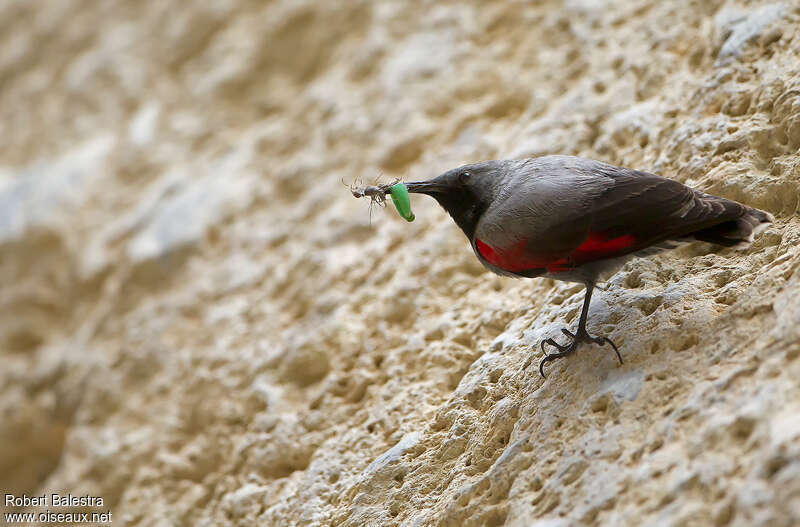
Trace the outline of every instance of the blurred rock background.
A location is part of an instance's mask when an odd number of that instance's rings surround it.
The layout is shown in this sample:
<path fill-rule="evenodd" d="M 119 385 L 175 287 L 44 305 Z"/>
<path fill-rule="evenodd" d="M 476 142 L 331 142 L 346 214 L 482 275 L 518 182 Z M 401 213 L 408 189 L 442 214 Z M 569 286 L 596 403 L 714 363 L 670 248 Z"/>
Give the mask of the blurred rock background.
<path fill-rule="evenodd" d="M 0 9 L 0 490 L 20 495 L 53 492 L 102 496 L 120 525 L 562 526 L 571 525 L 797 525 L 800 520 L 800 155 L 800 8 L 797 3 L 738 0 L 470 2 L 426 1 L 179 1 L 8 0 Z M 537 375 L 538 342 L 576 320 L 583 292 L 571 284 L 499 278 L 482 270 L 456 226 L 431 199 L 416 197 L 414 224 L 354 200 L 342 181 L 429 177 L 466 162 L 552 153 L 575 154 L 651 171 L 774 213 L 778 221 L 747 250 L 715 250 L 699 245 L 626 266 L 592 302 L 593 328 L 618 342 L 626 362 L 620 368 L 609 350 L 592 347 L 554 365 L 546 382 Z"/>

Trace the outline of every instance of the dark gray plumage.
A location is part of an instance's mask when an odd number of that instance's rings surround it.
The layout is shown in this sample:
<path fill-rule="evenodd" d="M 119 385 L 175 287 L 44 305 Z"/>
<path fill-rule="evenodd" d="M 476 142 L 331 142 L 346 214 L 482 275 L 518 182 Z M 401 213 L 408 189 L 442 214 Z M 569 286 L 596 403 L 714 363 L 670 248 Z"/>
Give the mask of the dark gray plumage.
<path fill-rule="evenodd" d="M 674 247 L 681 242 L 697 240 L 728 246 L 751 242 L 755 232 L 774 220 L 770 214 L 727 199 L 710 195 L 663 177 L 574 156 L 546 156 L 534 159 L 489 161 L 458 167 L 428 181 L 407 183 L 408 192 L 428 194 L 436 199 L 462 229 L 481 263 L 495 273 L 519 277 L 545 277 L 584 283 L 587 289 L 577 333 L 563 332 L 572 339 L 569 345 L 559 345 L 551 338 L 541 343 L 555 346 L 559 352 L 547 355 L 540 365 L 541 373 L 545 362 L 571 354 L 581 341 L 614 344 L 606 337 L 591 337 L 584 328 L 593 286 L 614 272 L 633 256 L 645 256 Z"/>

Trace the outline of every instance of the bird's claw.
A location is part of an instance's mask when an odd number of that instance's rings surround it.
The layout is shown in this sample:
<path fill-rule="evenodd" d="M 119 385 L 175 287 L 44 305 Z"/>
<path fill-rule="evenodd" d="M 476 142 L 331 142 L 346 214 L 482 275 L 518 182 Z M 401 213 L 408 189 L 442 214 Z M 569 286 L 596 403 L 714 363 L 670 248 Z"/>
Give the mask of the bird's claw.
<path fill-rule="evenodd" d="M 592 337 L 593 342 L 599 345 L 609 344 L 614 350 L 618 359 L 620 365 L 622 365 L 623 361 L 620 353 L 617 347 L 613 341 L 609 338 L 604 336 L 600 336 L 598 337 Z"/>
<path fill-rule="evenodd" d="M 541 342 L 542 353 L 546 353 L 539 366 L 540 375 L 544 378 L 546 378 L 544 371 L 544 365 L 553 360 L 567 356 L 575 351 L 579 340 L 573 337 L 573 341 L 566 345 L 559 345 L 553 338 L 549 338 Z M 554 347 L 559 351 L 556 353 L 548 354 L 545 349 L 545 343 Z M 565 329 L 564 332 L 569 333 Z"/>
<path fill-rule="evenodd" d="M 547 357 L 548 355 L 545 349 L 545 344 L 550 345 L 558 349 L 559 353 L 564 353 L 572 347 L 574 342 L 566 345 L 561 345 L 556 342 L 553 338 L 549 338 L 541 342 L 541 347 L 543 354 L 544 352 Z"/>
<path fill-rule="evenodd" d="M 540 363 L 539 368 L 540 375 L 545 379 L 544 368 L 545 364 L 552 361 L 569 355 L 575 351 L 581 342 L 591 342 L 600 345 L 610 344 L 614 350 L 620 363 L 623 362 L 621 356 L 617 347 L 613 341 L 607 337 L 601 336 L 591 336 L 584 330 L 580 330 L 574 334 L 565 328 L 561 330 L 564 335 L 571 339 L 571 342 L 565 345 L 558 344 L 553 338 L 549 338 L 541 342 L 541 348 L 545 356 Z M 550 345 L 557 349 L 557 353 L 548 354 L 545 349 L 545 344 Z"/>

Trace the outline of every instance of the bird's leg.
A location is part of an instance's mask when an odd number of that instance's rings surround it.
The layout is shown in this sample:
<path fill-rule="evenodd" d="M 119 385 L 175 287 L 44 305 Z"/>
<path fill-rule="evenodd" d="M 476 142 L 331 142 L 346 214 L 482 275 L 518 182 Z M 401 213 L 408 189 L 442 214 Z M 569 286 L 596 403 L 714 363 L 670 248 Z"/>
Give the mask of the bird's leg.
<path fill-rule="evenodd" d="M 622 359 L 617 347 L 613 341 L 606 337 L 600 336 L 591 336 L 586 329 L 586 325 L 589 307 L 594 286 L 596 286 L 592 283 L 587 283 L 585 296 L 579 321 L 577 330 L 574 334 L 566 329 L 562 329 L 562 333 L 567 336 L 570 340 L 569 344 L 562 345 L 558 344 L 553 338 L 549 338 L 541 342 L 541 348 L 545 356 L 540 363 L 539 368 L 540 373 L 544 378 L 544 365 L 547 363 L 559 358 L 565 357 L 573 353 L 581 342 L 589 342 L 601 345 L 610 344 L 616 354 L 621 365 Z M 559 351 L 548 355 L 545 349 L 545 343 L 554 347 Z"/>

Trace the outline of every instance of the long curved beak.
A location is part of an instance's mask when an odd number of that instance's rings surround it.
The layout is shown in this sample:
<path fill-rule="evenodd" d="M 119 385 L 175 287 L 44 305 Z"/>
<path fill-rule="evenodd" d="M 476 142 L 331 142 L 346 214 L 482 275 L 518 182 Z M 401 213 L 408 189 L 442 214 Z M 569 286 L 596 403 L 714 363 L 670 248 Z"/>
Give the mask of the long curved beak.
<path fill-rule="evenodd" d="M 405 182 L 408 192 L 425 194 L 433 196 L 439 194 L 440 194 L 446 190 L 445 186 L 439 182 L 432 180 L 431 181 L 413 182 Z"/>

